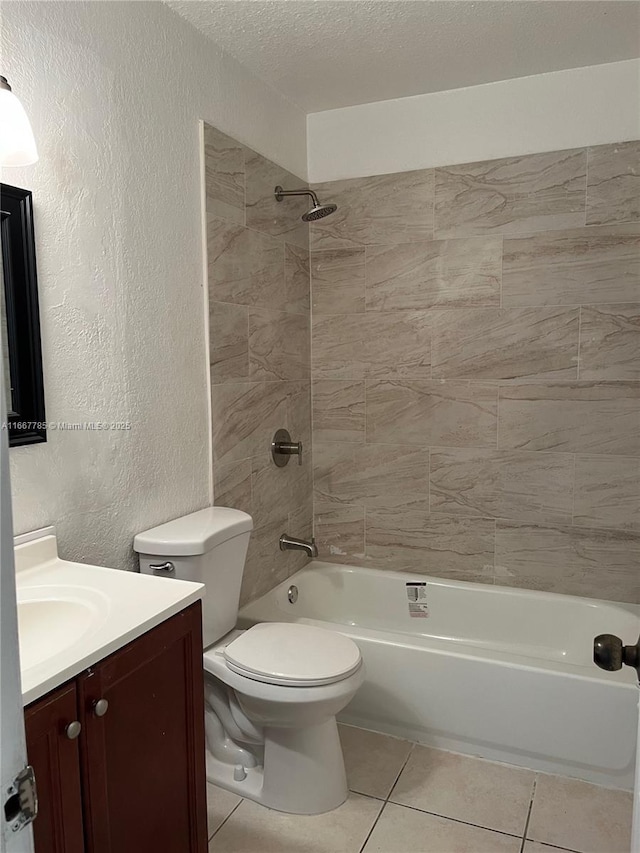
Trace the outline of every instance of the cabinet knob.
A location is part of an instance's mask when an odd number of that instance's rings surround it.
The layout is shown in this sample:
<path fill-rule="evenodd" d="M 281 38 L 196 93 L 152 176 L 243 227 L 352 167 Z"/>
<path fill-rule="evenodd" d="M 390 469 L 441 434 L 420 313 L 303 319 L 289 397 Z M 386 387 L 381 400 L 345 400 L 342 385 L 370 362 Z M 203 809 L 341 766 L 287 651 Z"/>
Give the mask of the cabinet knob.
<path fill-rule="evenodd" d="M 80 721 L 71 721 L 65 728 L 65 733 L 68 739 L 73 740 L 79 737 L 82 727 Z"/>
<path fill-rule="evenodd" d="M 100 717 L 104 716 L 107 712 L 109 704 L 106 699 L 102 698 L 94 702 L 93 707 L 93 711 L 96 717 Z"/>

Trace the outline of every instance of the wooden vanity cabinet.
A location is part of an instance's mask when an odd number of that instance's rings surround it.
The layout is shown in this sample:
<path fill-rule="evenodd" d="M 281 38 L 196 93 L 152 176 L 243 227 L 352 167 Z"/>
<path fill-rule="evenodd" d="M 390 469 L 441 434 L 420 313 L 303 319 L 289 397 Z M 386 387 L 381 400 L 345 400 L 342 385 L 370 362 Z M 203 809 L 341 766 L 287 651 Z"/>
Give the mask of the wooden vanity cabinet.
<path fill-rule="evenodd" d="M 205 853 L 207 848 L 203 670 L 202 659 L 201 611 L 199 602 L 171 618 L 92 667 L 70 683 L 30 705 L 25 712 L 29 761 L 34 766 L 41 811 L 34 823 L 35 853 Z M 82 727 L 78 738 L 70 741 L 68 725 L 75 720 Z"/>

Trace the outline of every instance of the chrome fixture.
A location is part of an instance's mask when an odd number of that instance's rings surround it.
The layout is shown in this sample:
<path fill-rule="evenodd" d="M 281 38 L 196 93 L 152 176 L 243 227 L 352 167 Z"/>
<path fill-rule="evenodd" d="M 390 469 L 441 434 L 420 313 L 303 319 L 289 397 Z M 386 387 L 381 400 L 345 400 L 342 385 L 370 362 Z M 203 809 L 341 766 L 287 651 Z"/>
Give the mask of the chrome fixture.
<path fill-rule="evenodd" d="M 333 213 L 337 210 L 337 204 L 331 203 L 321 205 L 316 194 L 312 191 L 308 189 L 290 190 L 285 190 L 279 185 L 275 187 L 274 194 L 277 201 L 280 202 L 287 196 L 309 196 L 313 202 L 313 207 L 308 211 L 303 214 L 301 218 L 306 222 L 309 222 L 321 219 Z"/>
<path fill-rule="evenodd" d="M 318 556 L 318 551 L 314 536 L 310 541 L 295 538 L 283 533 L 279 540 L 279 546 L 281 551 L 292 550 L 300 550 L 305 551 L 307 555 L 311 558 Z"/>
<path fill-rule="evenodd" d="M 291 455 L 298 455 L 298 464 L 302 466 L 302 442 L 292 442 L 290 434 L 287 429 L 278 429 L 274 435 L 271 445 L 271 450 L 272 458 L 276 466 L 283 467 L 287 465 Z"/>
<path fill-rule="evenodd" d="M 621 669 L 624 664 L 636 669 L 637 676 L 640 682 L 640 637 L 635 645 L 624 645 L 619 637 L 609 634 L 602 634 L 594 638 L 594 649 L 593 658 L 595 663 L 602 669 L 609 671 L 616 671 Z"/>
<path fill-rule="evenodd" d="M 297 602 L 299 593 L 297 586 L 291 585 L 288 589 L 287 596 L 289 603 L 294 604 Z"/>

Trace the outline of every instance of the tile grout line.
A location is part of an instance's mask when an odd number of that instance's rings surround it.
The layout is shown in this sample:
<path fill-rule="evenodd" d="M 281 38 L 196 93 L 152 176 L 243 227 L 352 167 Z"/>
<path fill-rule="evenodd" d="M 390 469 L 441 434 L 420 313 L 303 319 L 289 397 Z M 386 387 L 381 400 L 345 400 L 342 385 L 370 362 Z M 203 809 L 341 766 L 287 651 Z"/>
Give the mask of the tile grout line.
<path fill-rule="evenodd" d="M 393 783 L 390 788 L 381 808 L 372 826 L 359 850 L 359 853 L 363 853 L 364 850 L 372 834 L 386 807 L 389 802 L 389 798 L 408 762 L 414 750 L 415 742 L 411 742 L 411 747 Z M 373 800 L 378 798 L 369 797 Z"/>
<path fill-rule="evenodd" d="M 537 773 L 534 778 L 531 796 L 524 829 L 522 837 L 522 843 L 520 849 L 520 853 L 524 853 L 524 849 L 527 841 L 527 834 L 535 795 L 538 776 Z"/>
<path fill-rule="evenodd" d="M 215 836 L 226 823 L 244 801 L 244 798 L 241 798 L 239 803 L 237 803 L 228 815 L 224 819 L 221 823 L 212 834 L 208 841 L 209 844 Z"/>

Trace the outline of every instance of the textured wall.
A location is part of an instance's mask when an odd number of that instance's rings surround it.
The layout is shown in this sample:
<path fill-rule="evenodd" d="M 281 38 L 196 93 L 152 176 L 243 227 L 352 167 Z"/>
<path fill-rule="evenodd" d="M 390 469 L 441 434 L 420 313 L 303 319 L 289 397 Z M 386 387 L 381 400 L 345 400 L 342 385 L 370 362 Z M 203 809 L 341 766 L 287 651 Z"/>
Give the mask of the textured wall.
<path fill-rule="evenodd" d="M 206 398 L 207 376 L 204 336 L 199 118 L 210 118 L 274 159 L 301 170 L 306 159 L 304 115 L 238 65 L 160 2 L 14 2 L 2 4 L 2 67 L 31 116 L 41 160 L 30 169 L 6 170 L 2 180 L 34 190 L 47 417 L 56 421 L 131 421 L 128 433 L 50 431 L 47 444 L 11 449 L 15 531 L 21 532 L 51 523 L 57 524 L 62 556 L 120 567 L 132 566 L 131 539 L 136 532 L 209 503 L 209 429 Z"/>
<path fill-rule="evenodd" d="M 323 557 L 341 562 L 636 602 L 640 595 L 640 142 L 630 142 L 322 184 L 316 187 L 322 198 L 339 203 L 338 213 L 311 226 L 312 317 L 315 530 Z"/>
<path fill-rule="evenodd" d="M 212 415 L 215 503 L 245 510 L 253 516 L 254 526 L 244 573 L 242 601 L 258 597 L 308 562 L 301 552 L 279 552 L 278 541 L 282 532 L 307 539 L 312 533 L 311 404 L 310 395 L 310 293 L 308 227 L 299 217 L 310 206 L 307 198 L 290 198 L 278 204 L 273 193 L 276 184 L 291 189 L 304 184 L 302 180 L 207 124 L 204 130 Z M 302 466 L 293 457 L 285 468 L 275 467 L 269 450 L 275 430 L 288 427 L 294 441 L 303 441 Z"/>

